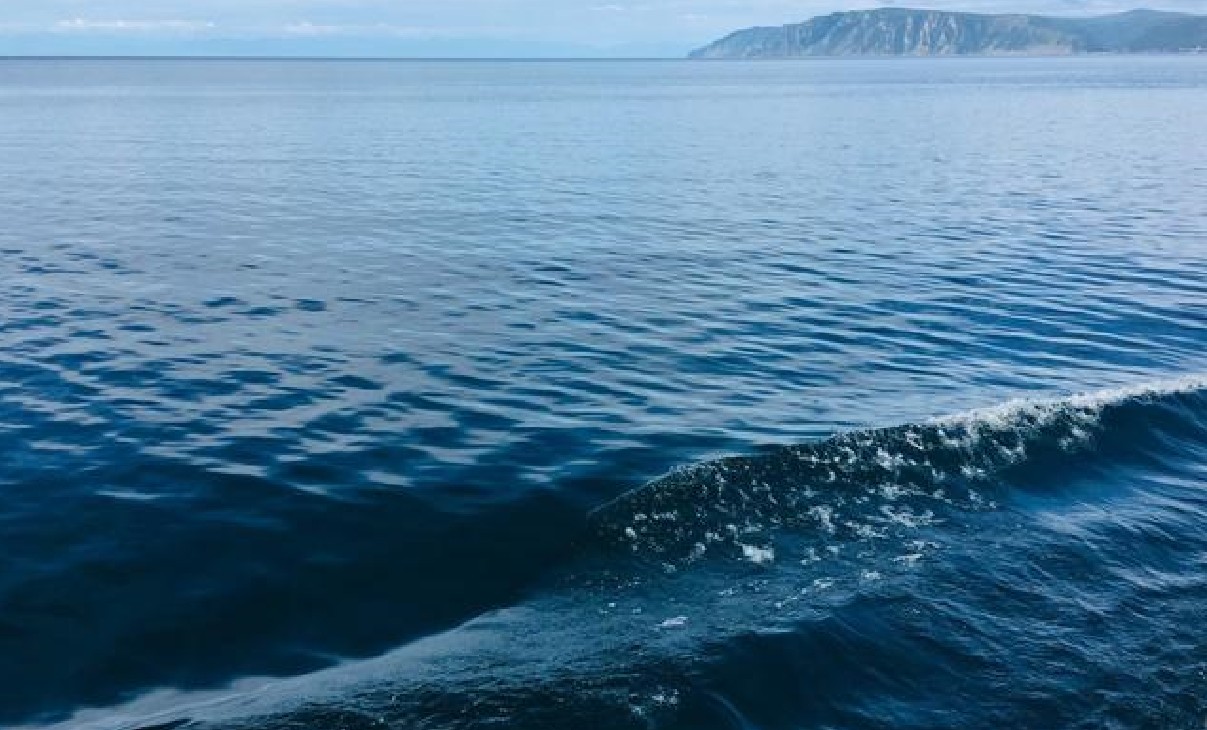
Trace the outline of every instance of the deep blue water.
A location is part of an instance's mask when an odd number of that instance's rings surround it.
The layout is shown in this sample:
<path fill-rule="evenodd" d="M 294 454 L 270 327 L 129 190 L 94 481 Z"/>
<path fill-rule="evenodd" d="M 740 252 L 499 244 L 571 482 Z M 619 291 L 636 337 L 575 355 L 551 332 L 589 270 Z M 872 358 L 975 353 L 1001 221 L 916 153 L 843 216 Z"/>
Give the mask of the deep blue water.
<path fill-rule="evenodd" d="M 0 62 L 0 726 L 263 728 L 1201 728 L 1207 715 L 1207 57 L 752 63 Z"/>

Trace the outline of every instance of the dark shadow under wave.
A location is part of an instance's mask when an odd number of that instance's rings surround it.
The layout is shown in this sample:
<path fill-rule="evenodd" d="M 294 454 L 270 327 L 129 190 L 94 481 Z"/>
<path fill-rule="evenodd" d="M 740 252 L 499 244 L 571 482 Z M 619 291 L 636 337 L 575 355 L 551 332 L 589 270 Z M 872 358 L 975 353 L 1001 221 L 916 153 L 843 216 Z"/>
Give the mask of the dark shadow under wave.
<path fill-rule="evenodd" d="M 262 479 L 221 476 L 161 460 L 141 458 L 97 470 L 95 478 L 128 485 L 171 480 L 190 499 L 135 501 L 93 495 L 63 504 L 63 513 L 27 526 L 21 549 L 42 562 L 27 570 L 20 554 L 6 556 L 16 566 L 0 579 L 0 638 L 7 659 L 0 662 L 0 726 L 37 717 L 49 719 L 79 705 L 106 705 L 158 686 L 197 688 L 219 686 L 244 674 L 289 676 L 328 667 L 339 657 L 368 657 L 523 598 L 525 588 L 561 560 L 583 524 L 579 512 L 548 494 L 530 494 L 480 514 L 449 514 L 407 493 L 369 495 L 359 499 L 335 500 Z"/>

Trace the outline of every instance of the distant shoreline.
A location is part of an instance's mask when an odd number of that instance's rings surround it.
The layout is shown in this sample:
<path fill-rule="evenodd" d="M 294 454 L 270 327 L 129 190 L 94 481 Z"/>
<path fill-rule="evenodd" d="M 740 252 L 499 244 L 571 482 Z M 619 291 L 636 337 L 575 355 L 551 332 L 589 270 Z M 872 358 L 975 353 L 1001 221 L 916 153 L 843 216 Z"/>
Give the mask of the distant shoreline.
<path fill-rule="evenodd" d="M 1069 17 L 1016 14 L 993 14 L 887 7 L 839 12 L 777 27 L 754 27 L 738 30 L 689 53 L 689 57 L 698 60 L 731 59 L 784 59 L 810 57 L 895 57 L 1014 56 L 1031 57 L 1092 55 L 1198 55 L 1207 51 L 1207 16 L 1141 9 L 1121 13 L 1073 18 Z"/>

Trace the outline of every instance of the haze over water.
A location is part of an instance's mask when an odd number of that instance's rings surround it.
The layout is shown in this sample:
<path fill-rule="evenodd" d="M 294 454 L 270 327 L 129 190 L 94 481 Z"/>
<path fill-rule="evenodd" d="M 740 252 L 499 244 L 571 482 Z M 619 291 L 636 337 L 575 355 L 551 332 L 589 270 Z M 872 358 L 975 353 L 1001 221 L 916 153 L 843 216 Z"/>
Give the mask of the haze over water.
<path fill-rule="evenodd" d="M 1195 56 L 727 63 L 0 61 L 0 584 L 0 725 L 370 728 L 1201 727 L 1207 715 L 1207 490 L 1207 58 Z"/>

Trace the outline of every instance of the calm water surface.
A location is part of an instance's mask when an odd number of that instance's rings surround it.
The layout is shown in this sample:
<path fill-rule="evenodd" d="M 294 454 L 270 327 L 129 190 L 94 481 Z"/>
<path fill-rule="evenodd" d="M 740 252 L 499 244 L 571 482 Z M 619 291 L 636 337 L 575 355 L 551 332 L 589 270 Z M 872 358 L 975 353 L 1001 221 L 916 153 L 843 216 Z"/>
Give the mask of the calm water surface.
<path fill-rule="evenodd" d="M 0 61 L 0 725 L 117 728 L 751 728 L 1201 727 L 1207 713 L 1207 152 L 1207 57 L 767 63 L 243 62 Z"/>

